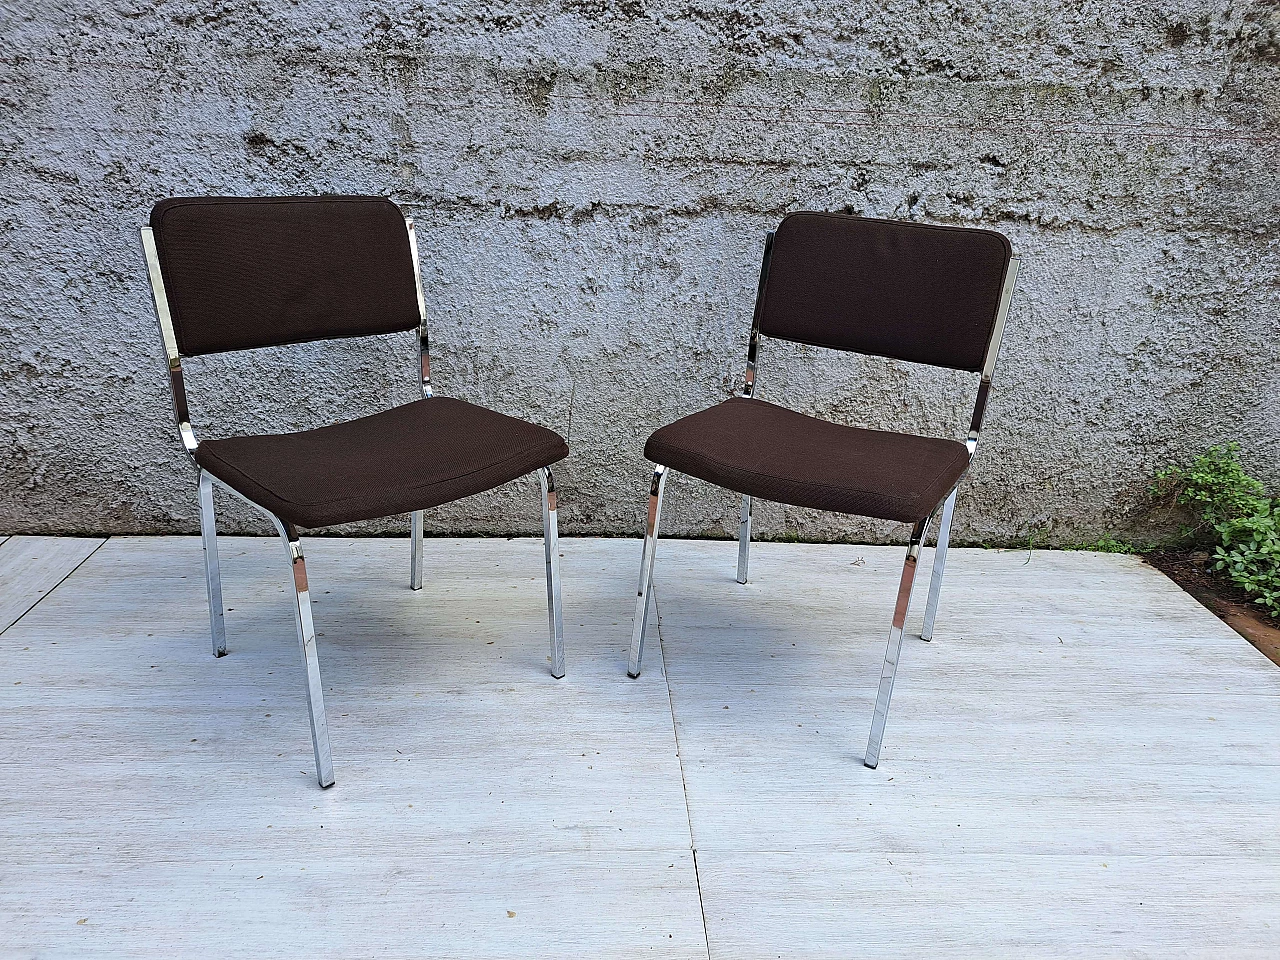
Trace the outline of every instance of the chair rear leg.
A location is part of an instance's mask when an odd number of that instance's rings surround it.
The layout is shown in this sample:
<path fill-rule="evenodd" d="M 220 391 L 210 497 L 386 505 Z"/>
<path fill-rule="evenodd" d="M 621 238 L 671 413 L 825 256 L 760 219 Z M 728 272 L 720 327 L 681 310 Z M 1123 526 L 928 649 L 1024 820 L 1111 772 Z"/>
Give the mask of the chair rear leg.
<path fill-rule="evenodd" d="M 423 510 L 412 511 L 411 518 L 411 560 L 410 589 L 415 590 L 420 590 L 422 586 L 423 558 Z"/>
<path fill-rule="evenodd" d="M 542 506 L 544 538 L 551 659 L 551 675 L 557 679 L 565 676 L 565 662 L 563 646 L 563 618 L 558 543 L 557 498 L 553 475 L 549 469 L 544 467 L 538 471 L 542 489 Z"/>
<path fill-rule="evenodd" d="M 330 787 L 335 782 L 319 666 L 306 567 L 302 549 L 296 530 L 290 525 L 283 525 L 276 521 L 291 561 L 295 592 L 295 618 L 304 666 L 309 714 L 318 781 L 321 787 Z"/>
<path fill-rule="evenodd" d="M 930 517 L 915 524 L 903 568 L 880 681 L 871 731 L 864 762 L 865 766 L 874 769 L 877 765 L 893 687 L 920 549 L 920 544 Z"/>
<path fill-rule="evenodd" d="M 213 500 L 212 477 L 200 468 L 198 482 L 202 539 L 213 653 L 215 657 L 223 657 L 227 651 L 225 634 L 224 607 L 220 579 L 220 566 L 216 536 L 216 519 Z"/>
<path fill-rule="evenodd" d="M 629 657 L 628 675 L 633 678 L 640 676 L 645 634 L 649 619 L 650 603 L 657 538 L 667 472 L 666 466 L 658 466 L 653 474 L 638 587 L 638 594 L 633 624 L 633 638 Z"/>
<path fill-rule="evenodd" d="M 752 506 L 752 497 L 744 495 L 742 498 L 739 537 L 738 563 L 736 581 L 741 584 L 746 584 L 748 579 L 748 568 L 751 534 Z"/>
<path fill-rule="evenodd" d="M 921 636 L 923 640 L 928 641 L 932 638 L 943 579 L 951 525 L 958 488 L 952 491 L 945 502 L 938 532 L 924 621 Z"/>

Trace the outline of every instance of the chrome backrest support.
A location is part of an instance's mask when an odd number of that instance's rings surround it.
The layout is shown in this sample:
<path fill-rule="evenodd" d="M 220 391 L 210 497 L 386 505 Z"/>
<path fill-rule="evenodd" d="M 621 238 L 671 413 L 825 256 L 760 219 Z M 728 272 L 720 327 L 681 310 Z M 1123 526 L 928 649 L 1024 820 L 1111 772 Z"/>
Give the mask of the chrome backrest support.
<path fill-rule="evenodd" d="M 760 336 L 760 328 L 764 297 L 771 261 L 775 232 L 769 230 L 766 235 L 765 246 L 760 274 L 758 282 L 757 295 L 749 341 L 747 364 L 745 374 L 745 384 L 741 396 L 749 398 L 753 396 L 755 387 L 757 371 L 757 360 Z"/>
<path fill-rule="evenodd" d="M 165 352 L 175 414 L 181 439 L 187 452 L 193 454 L 199 444 L 191 425 L 181 363 L 171 313 L 160 267 L 158 253 L 152 228 L 147 226 L 141 229 L 141 236 L 156 313 Z"/>
<path fill-rule="evenodd" d="M 994 372 L 999 356 L 1004 330 L 1017 280 L 1020 264 L 1020 256 L 1015 252 L 1011 257 L 1006 272 L 995 321 L 983 365 L 979 387 L 966 444 L 971 459 L 976 448 L 989 397 Z"/>
<path fill-rule="evenodd" d="M 424 292 L 414 223 L 412 219 L 406 216 L 405 220 L 410 245 L 417 289 L 417 300 L 420 314 L 419 339 L 421 389 L 423 398 L 432 397 L 428 331 Z"/>

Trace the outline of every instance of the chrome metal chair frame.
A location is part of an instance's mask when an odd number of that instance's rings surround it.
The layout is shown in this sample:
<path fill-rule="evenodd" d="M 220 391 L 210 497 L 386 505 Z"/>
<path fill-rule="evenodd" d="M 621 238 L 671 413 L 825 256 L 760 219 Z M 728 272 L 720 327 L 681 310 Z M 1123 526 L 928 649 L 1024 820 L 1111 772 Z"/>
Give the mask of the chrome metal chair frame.
<path fill-rule="evenodd" d="M 335 783 L 304 554 L 296 528 L 196 465 L 202 540 L 214 657 L 223 657 L 227 652 L 213 494 L 214 483 L 263 514 L 271 521 L 282 541 L 292 570 L 295 620 L 303 663 L 318 784 L 327 788 Z M 193 458 L 199 442 L 191 425 L 180 356 L 152 227 L 142 227 L 141 236 L 155 308 L 166 356 L 176 422 L 185 451 Z M 553 677 L 563 678 L 565 671 L 555 482 L 549 467 L 537 470 L 542 491 L 542 510 L 547 582 L 551 670 Z M 415 229 L 411 218 L 404 219 L 412 255 L 420 320 L 418 338 L 422 398 L 432 398 L 427 318 Z M 411 513 L 410 589 L 421 590 L 423 569 L 423 510 Z"/>
<path fill-rule="evenodd" d="M 932 638 L 941 592 L 950 531 L 959 484 L 959 480 L 944 500 L 929 516 L 913 525 L 895 604 L 864 764 L 873 769 L 877 766 L 921 547 L 926 531 L 940 507 L 941 512 L 921 639 L 928 642 Z M 659 464 L 652 476 L 628 671 L 629 677 L 639 677 L 649 618 L 658 531 L 666 482 L 671 470 Z M 966 444 L 971 465 L 980 435 L 1020 264 L 1020 256 L 1015 252 L 1010 259 L 985 357 Z M 757 382 L 762 306 L 771 260 L 775 232 L 767 232 L 741 396 L 752 398 Z M 741 505 L 736 582 L 747 583 L 751 532 L 752 497 L 743 495 Z"/>

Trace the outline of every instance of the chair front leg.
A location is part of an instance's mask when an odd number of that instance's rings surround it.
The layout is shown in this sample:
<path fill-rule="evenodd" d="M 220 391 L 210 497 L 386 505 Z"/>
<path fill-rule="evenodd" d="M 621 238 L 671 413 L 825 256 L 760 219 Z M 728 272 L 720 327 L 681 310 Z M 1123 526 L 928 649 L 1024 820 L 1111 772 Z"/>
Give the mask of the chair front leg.
<path fill-rule="evenodd" d="M 321 787 L 327 788 L 335 783 L 320 672 L 305 560 L 297 532 L 293 527 L 273 518 L 284 544 L 291 563 L 295 595 L 295 618 L 304 666 L 309 714 L 318 781 Z"/>
<path fill-rule="evenodd" d="M 645 634 L 648 623 L 657 537 L 667 474 L 666 466 L 657 466 L 652 479 L 639 580 L 638 594 L 633 623 L 633 638 L 629 657 L 628 675 L 633 678 L 640 676 Z"/>
<path fill-rule="evenodd" d="M 224 607 L 220 579 L 220 567 L 216 535 L 216 518 L 213 499 L 212 477 L 200 468 L 198 483 L 203 554 L 205 569 L 211 633 L 214 657 L 223 657 L 227 651 L 225 634 Z"/>
<path fill-rule="evenodd" d="M 878 764 L 880 749 L 894 682 L 921 544 L 930 517 L 916 523 L 913 529 L 900 581 L 879 687 L 871 731 L 864 762 L 865 766 L 874 769 Z"/>
<path fill-rule="evenodd" d="M 739 538 L 738 566 L 736 579 L 739 584 L 746 584 L 748 579 L 748 568 L 751 534 L 752 506 L 752 497 L 744 495 L 742 499 Z"/>
<path fill-rule="evenodd" d="M 410 586 L 411 590 L 420 590 L 422 586 L 423 558 L 423 525 L 424 519 L 422 510 L 412 511 L 411 518 L 411 563 Z"/>
<path fill-rule="evenodd" d="M 945 502 L 938 532 L 924 621 L 921 638 L 927 642 L 932 638 L 943 579 L 951 524 L 958 491 L 958 487 L 950 493 Z"/>
<path fill-rule="evenodd" d="M 558 543 L 557 498 L 553 475 L 549 469 L 544 467 L 539 469 L 538 473 L 542 489 L 542 504 L 549 626 L 552 676 L 558 679 L 565 675 L 565 662 L 563 646 L 563 618 Z"/>

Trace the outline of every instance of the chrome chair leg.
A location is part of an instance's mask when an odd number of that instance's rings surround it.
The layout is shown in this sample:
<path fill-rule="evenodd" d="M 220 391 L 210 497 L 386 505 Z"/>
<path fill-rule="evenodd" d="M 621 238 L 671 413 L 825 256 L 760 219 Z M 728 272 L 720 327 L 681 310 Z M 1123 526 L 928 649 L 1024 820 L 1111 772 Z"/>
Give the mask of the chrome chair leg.
<path fill-rule="evenodd" d="M 744 495 L 742 499 L 739 538 L 738 566 L 736 579 L 739 584 L 746 584 L 748 579 L 748 568 L 751 533 L 752 507 L 752 497 Z"/>
<path fill-rule="evenodd" d="M 310 723 L 319 785 L 327 788 L 335 783 L 319 666 L 306 567 L 302 548 L 295 529 L 276 520 L 276 525 L 285 545 L 291 563 L 296 598 L 295 619 L 304 664 Z"/>
<path fill-rule="evenodd" d="M 542 489 L 542 507 L 546 572 L 551 661 L 551 675 L 558 679 L 565 675 L 565 662 L 563 646 L 563 618 L 558 543 L 557 500 L 554 478 L 550 470 L 544 467 L 539 469 L 538 473 Z"/>
<path fill-rule="evenodd" d="M 423 556 L 423 510 L 412 511 L 411 518 L 411 560 L 410 589 L 415 590 L 420 590 L 422 586 Z"/>
<path fill-rule="evenodd" d="M 871 731 L 864 762 L 865 766 L 874 769 L 878 765 L 880 749 L 894 682 L 921 544 L 930 517 L 915 524 L 903 568 L 880 681 Z"/>
<path fill-rule="evenodd" d="M 952 490 L 945 502 L 938 532 L 924 621 L 921 636 L 922 640 L 928 641 L 932 638 L 943 579 L 951 525 L 958 488 Z"/>
<path fill-rule="evenodd" d="M 633 624 L 633 638 L 629 657 L 628 675 L 633 678 L 640 676 L 645 634 L 649 620 L 650 602 L 658 529 L 667 474 L 666 466 L 658 466 L 653 475 L 649 500 L 647 520 L 638 587 L 638 595 Z"/>
<path fill-rule="evenodd" d="M 216 536 L 216 519 L 213 500 L 212 477 L 200 468 L 198 482 L 202 541 L 213 652 L 215 657 L 225 656 L 227 651 L 225 634 L 224 607 L 220 579 L 220 566 Z"/>

